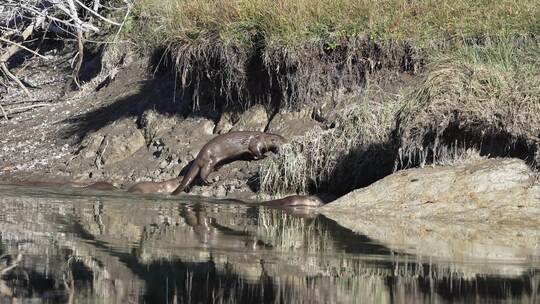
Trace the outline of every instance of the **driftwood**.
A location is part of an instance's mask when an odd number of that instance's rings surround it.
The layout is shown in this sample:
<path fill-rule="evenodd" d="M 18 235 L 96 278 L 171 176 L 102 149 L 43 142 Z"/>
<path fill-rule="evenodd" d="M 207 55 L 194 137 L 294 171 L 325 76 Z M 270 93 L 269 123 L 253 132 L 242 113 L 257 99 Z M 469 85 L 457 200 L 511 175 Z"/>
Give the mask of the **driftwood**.
<path fill-rule="evenodd" d="M 0 39 L 0 68 L 5 76 L 16 84 L 30 97 L 30 93 L 17 76 L 10 72 L 6 63 L 21 49 L 25 50 L 42 59 L 47 59 L 37 51 L 29 48 L 25 43 L 37 31 L 43 34 L 44 38 L 48 31 L 63 32 L 76 37 L 77 43 L 77 51 L 74 56 L 71 81 L 75 81 L 76 87 L 80 88 L 78 76 L 83 62 L 84 52 L 84 45 L 86 41 L 85 33 L 97 33 L 106 29 L 105 24 L 119 27 L 116 37 L 124 24 L 131 10 L 132 0 L 124 0 L 126 15 L 121 23 L 104 16 L 102 11 L 108 8 L 98 0 L 92 1 L 91 7 L 79 0 L 4 0 L 0 14 L 0 28 L 2 32 Z M 106 1 L 100 0 L 106 3 L 111 0 Z"/>

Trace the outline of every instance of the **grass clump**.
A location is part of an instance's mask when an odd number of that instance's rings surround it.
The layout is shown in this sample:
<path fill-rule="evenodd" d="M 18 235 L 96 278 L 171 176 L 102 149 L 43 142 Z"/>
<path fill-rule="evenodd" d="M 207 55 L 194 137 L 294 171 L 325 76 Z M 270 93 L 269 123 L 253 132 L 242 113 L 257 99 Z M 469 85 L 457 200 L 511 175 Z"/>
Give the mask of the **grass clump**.
<path fill-rule="evenodd" d="M 540 140 L 540 45 L 537 41 L 525 40 L 517 41 L 505 39 L 493 39 L 481 44 L 466 45 L 449 52 L 441 52 L 434 54 L 426 72 L 420 88 L 402 97 L 404 106 L 400 111 L 398 119 L 401 138 L 401 146 L 402 166 L 423 164 L 427 161 L 436 162 L 447 157 L 448 146 L 460 141 L 463 149 L 473 146 L 487 154 L 503 156 L 509 155 L 525 158 L 532 162 L 539 161 L 538 155 Z"/>
<path fill-rule="evenodd" d="M 260 169 L 261 191 L 275 194 L 302 193 L 329 191 L 335 193 L 344 193 L 351 189 L 368 183 L 389 173 L 392 167 L 393 157 L 391 134 L 394 127 L 395 116 L 399 107 L 392 97 L 378 90 L 367 88 L 362 97 L 350 97 L 354 100 L 348 108 L 338 113 L 335 119 L 335 127 L 325 130 L 315 129 L 308 132 L 305 136 L 294 138 L 290 144 L 284 146 L 279 155 L 266 161 Z M 370 100 L 376 94 L 383 94 L 379 100 Z"/>

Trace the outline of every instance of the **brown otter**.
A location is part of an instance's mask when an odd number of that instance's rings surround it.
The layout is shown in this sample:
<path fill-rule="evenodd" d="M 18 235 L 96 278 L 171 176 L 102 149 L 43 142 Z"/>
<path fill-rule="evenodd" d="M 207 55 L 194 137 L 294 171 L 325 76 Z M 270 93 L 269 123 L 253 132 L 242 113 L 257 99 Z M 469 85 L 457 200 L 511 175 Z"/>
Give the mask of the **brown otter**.
<path fill-rule="evenodd" d="M 184 176 L 180 176 L 175 178 L 161 182 L 140 182 L 135 184 L 128 189 L 127 192 L 134 193 L 169 193 L 173 191 L 178 187 L 180 183 Z"/>
<path fill-rule="evenodd" d="M 310 195 L 312 196 L 298 195 L 292 195 L 280 199 L 272 200 L 260 203 L 260 205 L 264 206 L 273 207 L 319 207 L 324 204 L 320 198 L 316 196 Z"/>
<path fill-rule="evenodd" d="M 88 183 L 70 182 L 66 183 L 62 186 L 68 186 L 78 188 L 90 189 L 99 190 L 109 191 L 110 190 L 117 190 L 119 189 L 112 184 L 107 182 L 100 181 L 89 184 Z"/>
<path fill-rule="evenodd" d="M 61 188 L 65 187 L 78 188 L 100 190 L 118 190 L 115 186 L 110 183 L 101 181 L 95 182 L 78 182 L 72 181 L 62 182 L 58 182 L 50 181 L 52 182 L 36 181 L 25 181 L 21 182 L 14 183 L 14 185 L 21 186 L 37 187 L 56 188 Z"/>
<path fill-rule="evenodd" d="M 252 131 L 235 131 L 217 136 L 204 145 L 193 162 L 188 172 L 178 187 L 172 194 L 177 195 L 184 191 L 194 180 L 199 174 L 204 183 L 208 183 L 206 179 L 208 176 L 220 162 L 237 158 L 247 154 L 257 159 L 264 159 L 264 153 L 269 151 L 276 152 L 286 141 L 282 136 L 275 134 Z"/>

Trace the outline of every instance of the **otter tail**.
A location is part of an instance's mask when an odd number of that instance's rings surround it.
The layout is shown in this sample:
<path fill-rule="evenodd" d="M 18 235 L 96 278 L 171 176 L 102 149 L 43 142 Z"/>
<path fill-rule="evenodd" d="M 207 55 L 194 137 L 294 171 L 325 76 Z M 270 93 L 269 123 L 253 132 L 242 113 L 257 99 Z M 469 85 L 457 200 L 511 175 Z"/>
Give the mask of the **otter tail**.
<path fill-rule="evenodd" d="M 172 193 L 172 195 L 177 195 L 183 192 L 185 188 L 189 186 L 194 180 L 196 178 L 200 171 L 200 169 L 199 165 L 194 162 L 191 167 L 188 173 L 182 180 L 182 181 L 178 187 Z"/>

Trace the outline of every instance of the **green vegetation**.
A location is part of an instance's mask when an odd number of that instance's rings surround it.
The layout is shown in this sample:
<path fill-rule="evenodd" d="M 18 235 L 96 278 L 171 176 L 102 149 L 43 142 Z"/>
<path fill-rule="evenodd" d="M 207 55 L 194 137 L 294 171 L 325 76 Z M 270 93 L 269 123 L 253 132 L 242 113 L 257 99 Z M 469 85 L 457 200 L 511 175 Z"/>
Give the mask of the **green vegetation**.
<path fill-rule="evenodd" d="M 309 41 L 321 39 L 329 42 L 328 48 L 336 47 L 340 37 L 365 33 L 378 40 L 410 40 L 415 45 L 420 46 L 438 39 L 472 37 L 521 35 L 540 30 L 540 7 L 536 0 L 505 0 L 501 1 L 487 0 L 466 1 L 462 0 L 449 1 L 391 0 L 370 1 L 366 0 L 240 0 L 236 1 L 224 0 L 142 0 L 137 2 L 135 10 L 137 25 L 132 28 L 133 34 L 142 33 L 142 42 L 149 46 L 162 45 L 196 45 L 212 43 L 244 45 L 253 42 L 254 36 L 260 36 L 268 47 L 291 48 L 300 46 Z"/>

